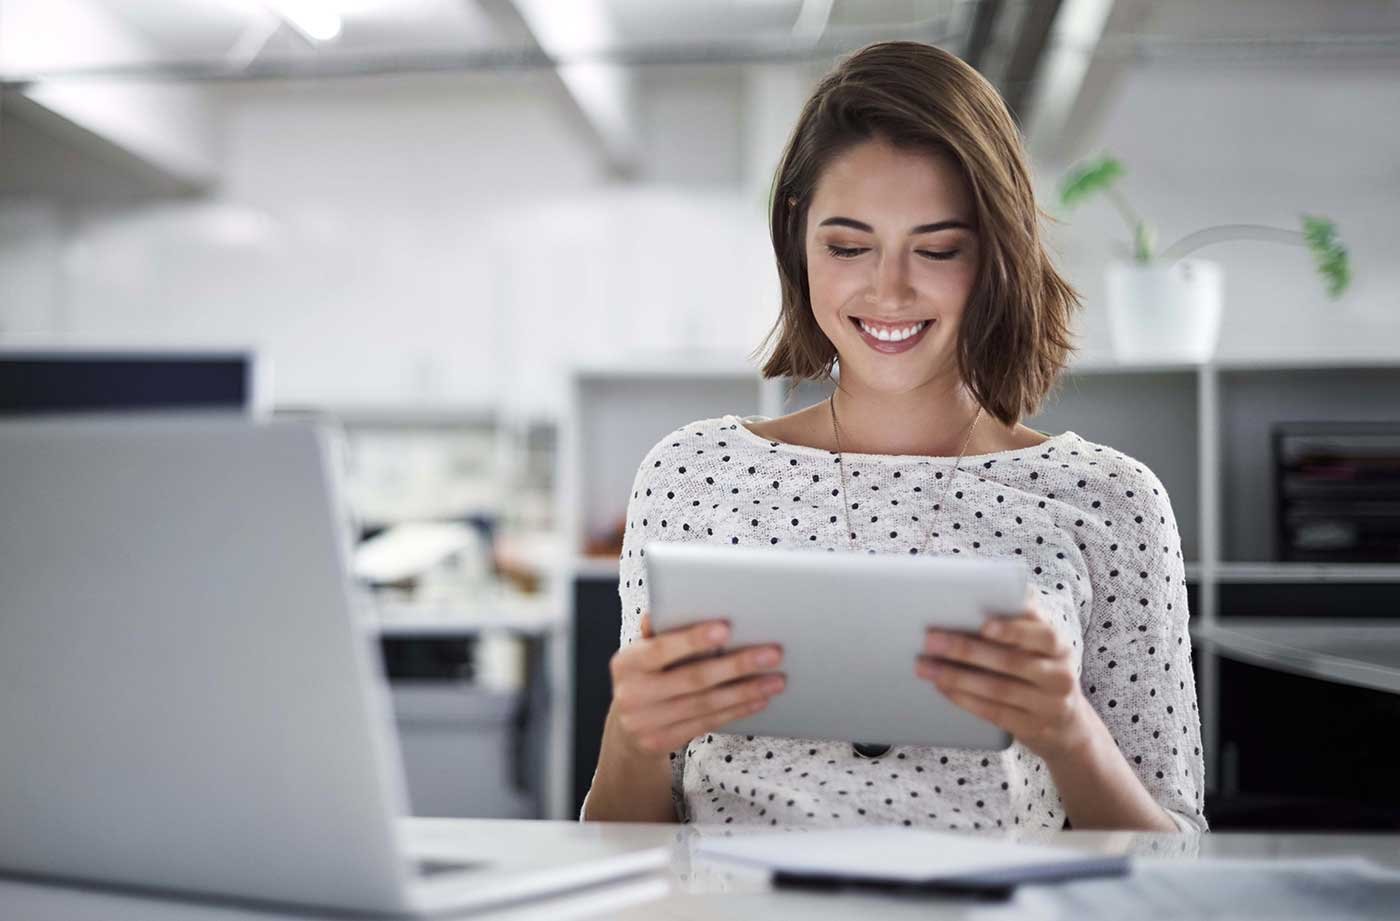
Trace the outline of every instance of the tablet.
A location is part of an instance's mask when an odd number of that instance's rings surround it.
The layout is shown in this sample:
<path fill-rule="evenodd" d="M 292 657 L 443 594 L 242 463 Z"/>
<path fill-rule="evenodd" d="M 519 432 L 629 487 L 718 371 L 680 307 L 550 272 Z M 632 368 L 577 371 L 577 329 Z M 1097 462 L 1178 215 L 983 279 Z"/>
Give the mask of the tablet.
<path fill-rule="evenodd" d="M 725 733 L 992 750 L 1006 749 L 1012 738 L 1004 730 L 956 706 L 915 672 L 916 657 L 922 653 L 926 627 L 975 632 L 992 616 L 1020 613 L 1026 607 L 1027 573 L 1019 560 L 736 547 L 719 545 L 652 541 L 644 546 L 652 626 L 659 633 L 722 617 L 731 623 L 730 649 L 778 642 L 785 652 L 778 670 L 787 676 L 786 688 L 761 712 L 725 725 Z"/>

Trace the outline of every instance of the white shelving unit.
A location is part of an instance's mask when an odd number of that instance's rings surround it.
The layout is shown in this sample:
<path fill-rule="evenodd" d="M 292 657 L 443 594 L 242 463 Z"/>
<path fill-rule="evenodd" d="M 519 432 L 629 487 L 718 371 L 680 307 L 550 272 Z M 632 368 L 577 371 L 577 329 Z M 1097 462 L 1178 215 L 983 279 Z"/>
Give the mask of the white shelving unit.
<path fill-rule="evenodd" d="M 383 602 L 376 605 L 374 622 L 380 636 L 424 636 L 473 634 L 485 631 L 501 631 L 536 636 L 546 636 L 563 627 L 564 617 L 560 605 L 549 598 L 524 602 L 508 601 L 473 604 L 435 604 Z"/>
<path fill-rule="evenodd" d="M 606 563 L 582 557 L 587 535 L 605 530 L 624 514 L 636 468 L 647 451 L 663 436 L 685 422 L 729 412 L 744 414 L 758 411 L 764 389 L 754 369 L 735 359 L 683 356 L 648 356 L 617 365 L 586 365 L 575 367 L 570 383 L 567 410 L 561 423 L 558 477 L 558 519 L 576 558 L 570 564 L 575 572 L 608 572 Z"/>
<path fill-rule="evenodd" d="M 1349 583 L 1400 582 L 1400 564 L 1373 563 L 1355 564 L 1291 563 L 1223 563 L 1217 566 L 1216 583 L 1254 582 L 1259 583 L 1319 583 L 1334 582 Z"/>

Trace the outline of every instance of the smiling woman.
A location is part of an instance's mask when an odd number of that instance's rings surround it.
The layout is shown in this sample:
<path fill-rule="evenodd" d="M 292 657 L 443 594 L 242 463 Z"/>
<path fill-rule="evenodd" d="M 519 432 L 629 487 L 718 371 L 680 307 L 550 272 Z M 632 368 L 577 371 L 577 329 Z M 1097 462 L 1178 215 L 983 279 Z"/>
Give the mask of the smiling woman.
<path fill-rule="evenodd" d="M 1035 413 L 1071 353 L 1070 321 L 1078 299 L 1053 266 L 1039 238 L 1039 214 L 1018 132 L 1000 97 L 987 81 L 952 54 L 917 43 L 891 42 L 865 47 L 821 82 L 800 115 L 775 179 L 770 223 L 782 290 L 782 309 L 768 341 L 777 340 L 764 366 L 765 377 L 818 378 L 830 375 L 839 358 L 842 372 L 841 400 L 870 405 L 855 390 L 868 381 L 903 398 L 873 401 L 891 417 L 927 419 L 924 443 L 901 441 L 902 453 L 945 453 L 977 407 L 996 420 L 981 429 L 981 444 L 1007 446 L 1029 438 L 1017 420 Z M 880 348 L 881 329 L 904 332 L 917 323 L 927 323 L 918 340 L 900 349 Z M 870 353 L 902 354 L 922 345 L 908 361 L 890 363 Z M 852 443 L 872 444 L 852 412 Z M 933 390 L 966 398 L 927 400 Z"/>
<path fill-rule="evenodd" d="M 809 379 L 841 375 L 833 398 L 778 419 L 722 417 L 682 425 L 649 451 L 634 479 L 621 558 L 622 647 L 612 661 L 613 701 L 584 818 L 779 824 L 891 823 L 967 829 L 1032 827 L 1203 829 L 1203 767 L 1179 534 L 1167 493 L 1151 469 L 1131 457 L 1068 432 L 1052 435 L 1023 425 L 1049 393 L 1071 350 L 1069 323 L 1078 298 L 1054 269 L 1039 239 L 1039 218 L 1016 126 L 992 86 L 957 57 L 921 43 L 883 43 L 859 50 L 819 83 L 800 116 L 775 178 L 771 228 L 783 299 L 764 376 Z M 885 553 L 992 556 L 1023 562 L 1033 589 L 1025 610 L 970 637 L 933 632 L 890 669 L 911 672 L 959 706 L 1007 731 L 1016 741 L 1001 753 L 735 735 L 723 728 L 785 691 L 781 648 L 766 646 L 690 661 L 726 645 L 723 612 L 689 630 L 652 634 L 642 546 L 651 539 Z"/>

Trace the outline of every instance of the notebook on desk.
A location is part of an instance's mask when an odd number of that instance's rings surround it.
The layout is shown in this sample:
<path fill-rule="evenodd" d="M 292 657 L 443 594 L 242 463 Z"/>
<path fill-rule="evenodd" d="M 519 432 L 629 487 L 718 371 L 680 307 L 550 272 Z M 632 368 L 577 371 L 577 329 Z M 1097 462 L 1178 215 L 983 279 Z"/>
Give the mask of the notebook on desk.
<path fill-rule="evenodd" d="M 696 851 L 704 857 L 771 870 L 775 884 L 829 888 L 858 887 L 996 896 L 1008 895 L 1017 885 L 1126 874 L 1130 860 L 1120 855 L 1102 855 L 969 834 L 877 827 L 845 830 L 738 833 L 703 840 Z"/>

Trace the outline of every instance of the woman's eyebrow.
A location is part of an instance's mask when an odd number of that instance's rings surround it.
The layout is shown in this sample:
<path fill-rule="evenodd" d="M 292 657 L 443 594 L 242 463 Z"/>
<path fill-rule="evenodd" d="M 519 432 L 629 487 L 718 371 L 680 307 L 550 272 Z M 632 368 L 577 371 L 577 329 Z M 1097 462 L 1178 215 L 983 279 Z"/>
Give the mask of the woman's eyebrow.
<path fill-rule="evenodd" d="M 956 219 L 950 219 L 916 226 L 910 230 L 910 235 L 915 235 L 953 229 L 974 230 L 973 226 L 967 222 Z"/>
<path fill-rule="evenodd" d="M 957 229 L 974 230 L 968 222 L 956 219 L 949 219 L 916 226 L 909 231 L 910 235 L 930 233 L 951 229 Z M 818 226 L 842 226 L 868 233 L 873 233 L 873 227 L 867 223 L 846 217 L 834 216 L 821 221 Z"/>

